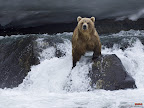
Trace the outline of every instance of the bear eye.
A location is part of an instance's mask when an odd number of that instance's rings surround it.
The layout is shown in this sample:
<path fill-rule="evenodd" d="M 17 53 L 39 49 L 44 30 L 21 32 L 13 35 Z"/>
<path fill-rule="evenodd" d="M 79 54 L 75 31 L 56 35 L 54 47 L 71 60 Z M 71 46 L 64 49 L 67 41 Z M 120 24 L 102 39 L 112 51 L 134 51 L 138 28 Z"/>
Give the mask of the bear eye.
<path fill-rule="evenodd" d="M 90 22 L 86 23 L 89 24 L 89 23 Z"/>
<path fill-rule="evenodd" d="M 80 23 L 83 24 L 83 23 L 84 22 Z"/>

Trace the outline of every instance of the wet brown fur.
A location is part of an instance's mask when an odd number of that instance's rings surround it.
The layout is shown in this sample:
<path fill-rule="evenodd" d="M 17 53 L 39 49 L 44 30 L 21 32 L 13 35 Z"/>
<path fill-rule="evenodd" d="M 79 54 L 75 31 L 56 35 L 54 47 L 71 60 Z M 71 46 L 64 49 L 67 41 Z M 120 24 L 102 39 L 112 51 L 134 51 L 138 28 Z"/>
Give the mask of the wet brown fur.
<path fill-rule="evenodd" d="M 86 51 L 94 51 L 93 58 L 97 58 L 100 54 L 101 56 L 101 44 L 98 33 L 97 32 L 95 28 L 94 23 L 95 20 L 92 20 L 92 16 L 91 18 L 83 18 L 79 17 L 82 19 L 79 20 L 78 18 L 78 24 L 73 33 L 72 40 L 72 51 L 73 63 L 73 67 L 77 66 L 76 65 L 76 62 L 80 60 L 81 56 L 85 54 Z M 82 25 L 83 23 L 87 24 L 88 28 L 88 30 L 83 31 L 82 29 Z"/>

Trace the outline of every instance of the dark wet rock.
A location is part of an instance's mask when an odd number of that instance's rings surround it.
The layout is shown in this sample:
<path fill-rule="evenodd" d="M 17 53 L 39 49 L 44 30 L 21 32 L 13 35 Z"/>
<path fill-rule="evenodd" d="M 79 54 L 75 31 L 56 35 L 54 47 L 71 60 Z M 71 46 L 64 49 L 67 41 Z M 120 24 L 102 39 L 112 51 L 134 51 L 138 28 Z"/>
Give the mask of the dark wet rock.
<path fill-rule="evenodd" d="M 27 74 L 30 70 L 30 67 L 39 63 L 39 61 L 37 57 L 35 55 L 33 49 L 33 44 L 34 46 L 33 40 L 35 40 L 35 38 L 33 37 L 24 37 L 26 38 L 9 39 L 11 38 L 1 39 L 0 42 L 0 88 L 9 87 L 11 88 L 14 87 L 18 86 L 18 84 L 22 83 L 23 80 Z"/>
<path fill-rule="evenodd" d="M 136 88 L 135 82 L 133 78 L 128 74 L 121 62 L 119 58 L 114 54 L 110 55 L 103 55 L 94 61 L 93 66 L 92 64 L 92 69 L 89 74 L 89 76 L 91 79 L 91 84 L 92 88 L 100 89 L 111 90 L 115 90 L 131 88 Z"/>
<path fill-rule="evenodd" d="M 40 53 L 45 49 L 49 47 L 54 47 L 56 49 L 55 52 L 55 57 L 61 57 L 65 55 L 65 52 L 63 52 L 58 48 L 58 44 L 64 43 L 64 41 L 61 37 L 55 36 L 40 36 L 39 39 L 41 40 L 41 39 L 43 40 L 39 42 L 41 43 L 39 45 L 38 42 L 39 43 L 37 40 L 38 43 L 37 42 L 38 45 L 37 46 L 37 47 L 36 51 L 39 53 Z"/>
<path fill-rule="evenodd" d="M 114 45 L 118 48 L 124 50 L 129 47 L 132 47 L 133 46 L 133 42 L 134 44 L 138 38 L 142 43 L 143 45 L 144 43 L 144 38 L 143 37 L 139 37 L 139 38 L 132 36 L 134 37 L 130 36 L 127 36 L 123 37 L 119 36 L 121 37 L 114 36 L 110 37 L 109 36 L 105 36 L 105 38 L 101 38 L 101 42 L 103 46 L 103 47 L 112 48 Z"/>
<path fill-rule="evenodd" d="M 130 46 L 130 42 L 129 41 L 132 37 L 116 37 L 112 36 L 114 37 L 105 36 L 104 38 L 101 38 L 101 42 L 103 46 L 104 47 L 111 48 L 115 45 L 117 45 L 117 47 L 123 50 Z M 128 38 L 129 40 L 127 40 Z"/>
<path fill-rule="evenodd" d="M 144 45 L 144 37 L 139 37 L 140 40 L 143 45 Z"/>
<path fill-rule="evenodd" d="M 52 46 L 57 49 L 56 50 L 55 55 L 56 57 L 60 57 L 64 55 L 64 53 L 57 48 L 57 44 L 62 43 L 63 43 L 63 40 L 60 38 L 53 38 L 49 36 L 45 37 L 46 36 L 40 37 L 32 35 L 28 35 L 30 36 L 13 37 L 9 37 L 1 39 L 0 40 L 0 88 L 10 88 L 17 87 L 23 80 L 26 76 L 30 70 L 32 65 L 36 65 L 40 63 L 39 59 L 40 55 L 40 52 L 42 52 L 42 49 L 45 49 Z M 44 45 L 39 46 L 39 42 L 37 40 L 38 38 L 43 40 L 42 43 Z"/>

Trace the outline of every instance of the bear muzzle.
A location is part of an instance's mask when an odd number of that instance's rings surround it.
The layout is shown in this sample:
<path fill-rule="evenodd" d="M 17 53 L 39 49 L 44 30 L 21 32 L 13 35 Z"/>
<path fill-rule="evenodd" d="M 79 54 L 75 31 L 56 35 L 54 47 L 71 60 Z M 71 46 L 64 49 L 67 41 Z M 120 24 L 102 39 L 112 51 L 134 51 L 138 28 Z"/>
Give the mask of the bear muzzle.
<path fill-rule="evenodd" d="M 86 30 L 87 28 L 87 26 L 85 25 L 83 25 L 83 30 Z"/>

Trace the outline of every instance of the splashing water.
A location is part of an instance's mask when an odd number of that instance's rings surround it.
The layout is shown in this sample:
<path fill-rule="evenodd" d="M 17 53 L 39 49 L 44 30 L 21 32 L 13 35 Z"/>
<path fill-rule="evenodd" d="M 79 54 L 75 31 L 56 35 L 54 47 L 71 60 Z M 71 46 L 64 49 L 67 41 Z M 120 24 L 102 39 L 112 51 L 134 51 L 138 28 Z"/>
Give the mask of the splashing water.
<path fill-rule="evenodd" d="M 116 54 L 121 60 L 128 73 L 135 79 L 138 89 L 131 90 L 133 89 L 112 91 L 100 90 L 91 91 L 87 92 L 87 90 L 90 90 L 89 81 L 90 79 L 86 76 L 91 68 L 91 63 L 86 63 L 86 60 L 83 56 L 79 62 L 78 62 L 76 67 L 71 71 L 72 63 L 72 56 L 71 52 L 72 48 L 71 43 L 68 39 L 64 39 L 64 43 L 57 44 L 58 48 L 66 54 L 59 58 L 54 56 L 55 51 L 56 51 L 54 47 L 49 47 L 43 50 L 40 54 L 40 64 L 35 66 L 31 66 L 31 71 L 29 72 L 27 77 L 24 79 L 23 83 L 19 85 L 19 87 L 11 89 L 0 89 L 0 108 L 58 108 L 79 108 L 77 107 L 86 108 L 120 108 L 124 107 L 129 108 L 129 106 L 133 106 L 135 102 L 143 103 L 144 101 L 144 62 L 144 46 L 138 38 L 134 42 L 130 40 L 128 42 L 132 42 L 130 46 L 123 51 L 116 44 L 111 48 L 106 48 L 102 49 L 102 54 Z M 41 38 L 38 42 L 42 42 Z M 60 35 L 65 35 L 63 34 L 57 34 Z"/>

